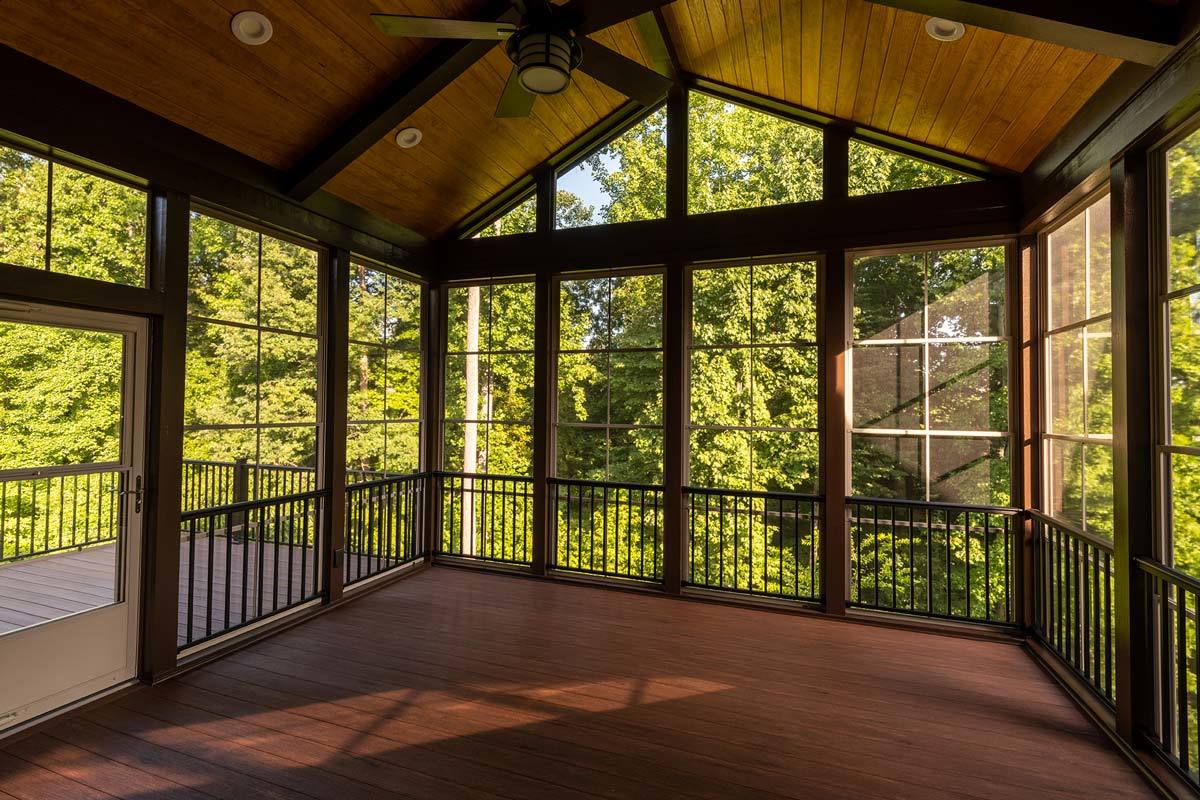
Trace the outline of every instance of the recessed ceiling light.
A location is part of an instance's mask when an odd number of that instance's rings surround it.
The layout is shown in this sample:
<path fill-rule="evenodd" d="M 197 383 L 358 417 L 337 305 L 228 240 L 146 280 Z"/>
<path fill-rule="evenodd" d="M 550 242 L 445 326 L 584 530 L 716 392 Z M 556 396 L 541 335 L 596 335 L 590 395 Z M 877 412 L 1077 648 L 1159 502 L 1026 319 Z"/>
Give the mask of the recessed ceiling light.
<path fill-rule="evenodd" d="M 942 18 L 933 17 L 927 20 L 925 29 L 929 36 L 939 41 L 946 42 L 953 42 L 962 38 L 966 30 L 962 23 Z"/>
<path fill-rule="evenodd" d="M 269 19 L 257 11 L 242 11 L 233 16 L 231 22 L 231 29 L 236 38 L 241 42 L 248 45 L 260 45 L 269 41 L 273 33 L 273 26 Z"/>
<path fill-rule="evenodd" d="M 414 127 L 407 127 L 399 131 L 395 137 L 396 144 L 401 148 L 408 149 L 415 147 L 421 142 L 423 135 L 419 129 Z"/>

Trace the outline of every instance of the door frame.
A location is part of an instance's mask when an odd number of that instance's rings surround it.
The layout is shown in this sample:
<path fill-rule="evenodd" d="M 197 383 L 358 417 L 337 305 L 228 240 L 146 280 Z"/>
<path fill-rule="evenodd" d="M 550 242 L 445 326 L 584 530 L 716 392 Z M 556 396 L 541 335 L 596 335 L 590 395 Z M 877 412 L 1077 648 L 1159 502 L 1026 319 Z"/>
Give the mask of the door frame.
<path fill-rule="evenodd" d="M 59 634 L 63 639 L 74 633 L 86 643 L 90 622 L 125 630 L 124 648 L 113 647 L 106 662 L 93 664 L 97 672 L 12 709 L 0 709 L 0 738 L 15 733 L 100 694 L 137 681 L 143 629 L 143 572 L 146 549 L 147 444 L 151 347 L 150 319 L 126 313 L 87 310 L 44 303 L 0 298 L 0 321 L 119 333 L 124 339 L 119 460 L 87 466 L 112 466 L 125 474 L 121 513 L 123 517 L 116 555 L 117 582 L 112 602 L 18 629 L 0 637 L 0 643 L 17 647 L 45 648 Z M 0 476 L 68 474 L 79 471 L 76 465 L 59 468 L 4 470 Z M 123 606 L 123 614 L 113 611 Z"/>

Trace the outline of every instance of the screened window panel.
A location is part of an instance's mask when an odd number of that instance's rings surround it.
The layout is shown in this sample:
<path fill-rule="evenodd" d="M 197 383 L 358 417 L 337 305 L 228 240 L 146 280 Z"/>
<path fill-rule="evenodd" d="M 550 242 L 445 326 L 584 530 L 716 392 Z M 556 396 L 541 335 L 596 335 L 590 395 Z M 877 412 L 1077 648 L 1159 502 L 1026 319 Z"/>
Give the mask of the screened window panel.
<path fill-rule="evenodd" d="M 1008 428 L 1008 347 L 1006 342 L 980 344 L 942 343 L 929 346 L 929 391 L 928 404 L 930 429 L 1005 432 Z"/>
<path fill-rule="evenodd" d="M 849 196 L 859 196 L 912 189 L 970 182 L 979 179 L 942 166 L 857 140 L 851 139 L 849 145 Z"/>
<path fill-rule="evenodd" d="M 958 504 L 1009 506 L 1011 501 L 1011 478 L 1007 439 L 985 438 L 931 437 L 927 444 L 929 451 L 929 500 L 936 502 L 946 502 Z"/>
<path fill-rule="evenodd" d="M 923 365 L 923 348 L 917 345 L 877 345 L 856 348 L 853 355 L 853 425 L 857 428 L 878 428 L 900 430 L 916 430 L 925 428 Z"/>
<path fill-rule="evenodd" d="M 933 252 L 928 260 L 928 335 L 933 338 L 1001 337 L 1006 335 L 1005 291 L 1005 251 L 1002 246 Z"/>
<path fill-rule="evenodd" d="M 1200 356 L 1200 292 L 1170 299 L 1167 304 L 1170 341 L 1170 378 L 1171 444 L 1183 446 L 1200 446 L 1200 377 L 1200 365 L 1192 360 Z"/>
<path fill-rule="evenodd" d="M 926 499 L 926 439 L 922 437 L 910 437 L 855 433 L 852 437 L 851 460 L 851 493 L 856 496 L 865 497 L 922 500 Z"/>
<path fill-rule="evenodd" d="M 385 367 L 387 355 L 385 348 L 351 344 L 349 348 L 349 358 L 347 368 L 348 387 L 347 416 L 349 420 L 370 421 L 382 421 L 385 416 L 384 405 L 385 399 L 384 395 L 386 383 Z"/>
<path fill-rule="evenodd" d="M 1197 185 L 1196 165 L 1200 156 L 1200 131 L 1196 131 L 1166 152 L 1168 242 L 1169 254 L 1168 289 L 1173 292 L 1200 285 L 1200 215 L 1197 200 L 1200 196 L 1200 185 Z"/>
<path fill-rule="evenodd" d="M 1200 457 L 1181 453 L 1171 453 L 1167 455 L 1170 509 L 1171 538 L 1169 555 L 1175 568 L 1192 575 L 1200 574 L 1200 517 L 1195 513 L 1200 506 Z"/>
<path fill-rule="evenodd" d="M 924 337 L 925 327 L 924 312 L 925 296 L 924 273 L 924 256 L 920 254 L 898 254 L 859 259 L 854 262 L 854 304 L 853 323 L 855 340 L 892 340 Z"/>
<path fill-rule="evenodd" d="M 476 234 L 474 238 L 486 238 L 524 233 L 532 233 L 536 231 L 536 196 L 531 195 L 508 211 L 482 227 Z"/>

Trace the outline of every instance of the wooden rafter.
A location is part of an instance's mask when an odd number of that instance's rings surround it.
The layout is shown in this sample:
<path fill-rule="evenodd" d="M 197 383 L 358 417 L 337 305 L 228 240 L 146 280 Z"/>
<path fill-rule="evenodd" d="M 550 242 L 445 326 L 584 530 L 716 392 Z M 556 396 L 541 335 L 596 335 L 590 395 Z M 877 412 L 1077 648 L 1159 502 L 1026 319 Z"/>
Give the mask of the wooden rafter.
<path fill-rule="evenodd" d="M 875 3 L 985 28 L 1153 66 L 1165 59 L 1179 41 L 1176 7 L 1141 0 L 1097 0 L 1093 2 L 1046 2 L 1042 0 L 870 0 Z"/>

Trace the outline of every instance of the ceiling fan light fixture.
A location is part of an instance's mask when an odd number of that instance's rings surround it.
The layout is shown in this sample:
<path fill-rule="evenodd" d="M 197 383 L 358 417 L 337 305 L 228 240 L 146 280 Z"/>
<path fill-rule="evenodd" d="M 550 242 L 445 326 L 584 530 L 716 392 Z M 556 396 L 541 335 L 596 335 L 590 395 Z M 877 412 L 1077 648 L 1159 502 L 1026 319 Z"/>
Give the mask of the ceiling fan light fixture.
<path fill-rule="evenodd" d="M 959 22 L 937 17 L 932 17 L 926 21 L 925 28 L 928 35 L 937 41 L 946 42 L 954 42 L 962 38 L 965 33 L 965 26 Z"/>
<path fill-rule="evenodd" d="M 529 30 L 521 32 L 509 39 L 507 47 L 508 55 L 516 67 L 521 85 L 528 91 L 535 94 L 548 95 L 560 93 L 570 86 L 571 72 L 580 62 L 582 55 L 580 47 L 569 34 L 565 34 L 555 31 Z"/>
<path fill-rule="evenodd" d="M 413 127 L 406 127 L 397 132 L 395 136 L 395 141 L 397 145 L 403 149 L 410 149 L 417 146 L 422 140 L 423 134 L 420 129 Z"/>
<path fill-rule="evenodd" d="M 248 45 L 255 46 L 264 44 L 270 40 L 273 34 L 273 26 L 269 19 L 261 13 L 256 11 L 243 11 L 234 15 L 231 20 L 231 30 L 235 37 L 241 42 Z"/>

